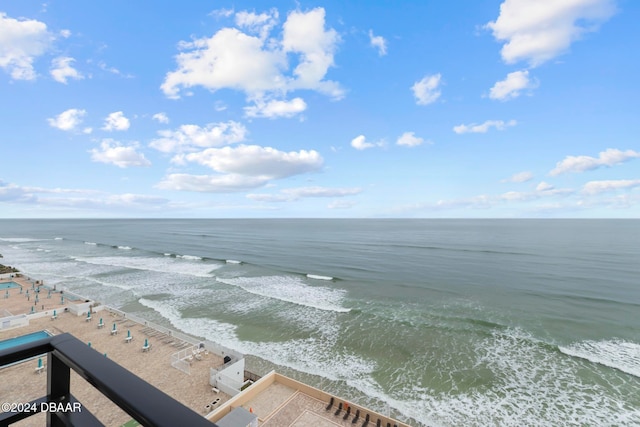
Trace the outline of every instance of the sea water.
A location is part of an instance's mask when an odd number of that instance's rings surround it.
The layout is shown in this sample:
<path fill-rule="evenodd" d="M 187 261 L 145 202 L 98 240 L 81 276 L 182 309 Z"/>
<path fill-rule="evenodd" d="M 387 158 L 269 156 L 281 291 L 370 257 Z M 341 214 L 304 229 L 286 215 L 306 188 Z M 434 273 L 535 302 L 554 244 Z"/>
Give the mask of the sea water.
<path fill-rule="evenodd" d="M 0 252 L 8 263 L 33 277 L 161 323 L 244 352 L 251 369 L 262 374 L 274 369 L 327 391 L 416 425 L 445 426 L 598 425 L 640 425 L 640 220 L 177 220 L 0 220 Z"/>

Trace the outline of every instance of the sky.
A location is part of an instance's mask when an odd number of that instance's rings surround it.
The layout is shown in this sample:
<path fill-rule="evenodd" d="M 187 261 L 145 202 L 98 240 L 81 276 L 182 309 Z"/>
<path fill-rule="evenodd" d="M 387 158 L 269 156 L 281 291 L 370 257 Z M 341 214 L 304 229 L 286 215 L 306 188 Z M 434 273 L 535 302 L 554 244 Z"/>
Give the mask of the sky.
<path fill-rule="evenodd" d="M 220 218 L 640 218 L 640 57 L 638 53 L 640 3 L 632 0 L 323 1 L 112 2 L 0 0 L 0 218 L 117 218 L 121 217 Z"/>

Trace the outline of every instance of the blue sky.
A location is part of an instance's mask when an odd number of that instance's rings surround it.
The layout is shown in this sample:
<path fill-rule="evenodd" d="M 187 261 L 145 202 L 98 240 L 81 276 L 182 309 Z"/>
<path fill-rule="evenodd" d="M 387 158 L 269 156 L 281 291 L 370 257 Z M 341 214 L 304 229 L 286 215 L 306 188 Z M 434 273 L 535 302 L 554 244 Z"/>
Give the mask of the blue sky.
<path fill-rule="evenodd" d="M 638 49 L 640 5 L 630 0 L 568 0 L 317 2 L 206 2 L 190 0 L 179 2 L 0 1 L 0 154 L 0 217 L 427 217 L 635 217 L 640 215 L 640 94 Z"/>

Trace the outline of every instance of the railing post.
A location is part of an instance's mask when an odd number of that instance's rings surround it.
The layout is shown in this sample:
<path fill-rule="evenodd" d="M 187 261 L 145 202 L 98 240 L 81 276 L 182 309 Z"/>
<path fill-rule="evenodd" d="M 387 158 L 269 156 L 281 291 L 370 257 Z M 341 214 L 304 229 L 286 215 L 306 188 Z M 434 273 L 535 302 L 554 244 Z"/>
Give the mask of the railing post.
<path fill-rule="evenodd" d="M 47 381 L 47 397 L 49 402 L 62 402 L 66 403 L 70 401 L 70 367 L 65 364 L 62 360 L 57 357 L 55 350 L 48 354 Z M 47 411 L 47 426 L 54 427 L 61 427 L 66 424 L 57 416 L 55 412 Z"/>

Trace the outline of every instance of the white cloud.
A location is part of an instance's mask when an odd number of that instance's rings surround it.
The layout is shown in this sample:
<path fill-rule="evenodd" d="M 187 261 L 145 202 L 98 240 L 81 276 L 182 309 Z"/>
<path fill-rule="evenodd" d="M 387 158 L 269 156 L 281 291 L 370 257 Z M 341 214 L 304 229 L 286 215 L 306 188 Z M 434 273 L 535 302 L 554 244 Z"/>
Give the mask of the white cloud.
<path fill-rule="evenodd" d="M 415 136 L 414 132 L 405 132 L 397 139 L 396 144 L 401 146 L 414 147 L 423 144 L 425 139 Z"/>
<path fill-rule="evenodd" d="M 92 161 L 115 165 L 121 168 L 133 167 L 150 166 L 151 164 L 149 160 L 141 153 L 137 153 L 138 144 L 133 144 L 128 146 L 124 146 L 120 143 L 111 139 L 104 139 L 100 145 L 100 149 L 93 149 L 90 151 Z"/>
<path fill-rule="evenodd" d="M 210 148 L 198 153 L 192 153 L 184 156 L 185 160 L 203 165 L 222 173 L 267 177 L 269 179 L 277 179 L 318 170 L 323 166 L 323 160 L 319 153 L 313 150 L 305 150 L 285 152 L 269 147 L 264 147 L 253 145 L 241 145 L 236 147 Z"/>
<path fill-rule="evenodd" d="M 536 191 L 541 192 L 552 190 L 554 189 L 554 185 L 550 184 L 543 181 L 536 186 Z"/>
<path fill-rule="evenodd" d="M 228 9 L 223 8 L 219 9 L 216 9 L 208 14 L 217 18 L 227 18 L 234 14 L 234 9 L 232 8 Z"/>
<path fill-rule="evenodd" d="M 526 182 L 532 180 L 534 176 L 531 172 L 527 171 L 522 171 L 524 172 L 520 172 L 513 175 L 509 178 L 501 181 L 502 182 L 506 182 L 521 183 Z"/>
<path fill-rule="evenodd" d="M 157 113 L 152 116 L 152 119 L 155 120 L 160 123 L 165 124 L 169 123 L 169 119 L 166 113 L 162 112 L 158 113 Z"/>
<path fill-rule="evenodd" d="M 569 172 L 582 172 L 595 169 L 603 166 L 610 167 L 625 162 L 634 158 L 640 158 L 640 152 L 629 150 L 623 151 L 610 148 L 598 154 L 600 155 L 596 158 L 588 156 L 569 156 L 557 163 L 555 168 L 549 172 L 549 175 L 554 176 Z"/>
<path fill-rule="evenodd" d="M 374 36 L 373 31 L 369 29 L 369 34 L 370 42 L 371 46 L 377 48 L 379 56 L 383 56 L 386 55 L 387 51 L 387 41 L 381 36 Z"/>
<path fill-rule="evenodd" d="M 122 111 L 117 111 L 119 112 L 114 112 L 109 114 L 105 120 L 104 125 L 101 129 L 108 131 L 113 131 L 115 130 L 120 131 L 124 131 L 130 128 L 130 123 L 129 119 L 125 117 Z"/>
<path fill-rule="evenodd" d="M 357 150 L 361 151 L 369 148 L 378 147 L 384 146 L 384 141 L 380 141 L 373 143 L 368 142 L 366 141 L 366 137 L 363 135 L 359 135 L 351 141 L 351 146 Z"/>
<path fill-rule="evenodd" d="M 259 176 L 248 176 L 236 174 L 218 175 L 202 175 L 180 174 L 170 174 L 157 184 L 156 188 L 167 190 L 202 192 L 225 193 L 243 191 L 259 187 L 264 185 L 269 181 L 269 177 Z"/>
<path fill-rule="evenodd" d="M 162 137 L 154 140 L 148 145 L 153 148 L 166 153 L 195 151 L 202 148 L 216 147 L 239 142 L 244 141 L 248 132 L 246 128 L 240 123 L 233 121 L 213 123 L 208 124 L 204 127 L 193 125 L 182 125 L 176 130 L 162 130 L 157 133 Z"/>
<path fill-rule="evenodd" d="M 521 91 L 528 89 L 532 89 L 538 86 L 538 82 L 529 80 L 529 70 L 523 70 L 514 72 L 508 74 L 505 80 L 496 82 L 494 86 L 490 90 L 489 98 L 497 100 L 504 101 L 516 98 L 521 94 Z"/>
<path fill-rule="evenodd" d="M 246 107 L 244 108 L 245 112 L 248 117 L 261 117 L 273 119 L 279 117 L 290 118 L 306 110 L 307 105 L 302 98 L 298 97 L 288 101 L 273 100 L 265 103 L 262 99 L 256 101 L 255 105 Z"/>
<path fill-rule="evenodd" d="M 50 126 L 66 131 L 72 131 L 82 122 L 82 118 L 86 115 L 86 111 L 81 109 L 70 109 L 61 113 L 54 118 L 48 118 L 47 120 Z"/>
<path fill-rule="evenodd" d="M 584 33 L 597 30 L 599 24 L 611 17 L 615 11 L 615 0 L 505 0 L 500 7 L 500 14 L 496 21 L 487 23 L 485 27 L 491 29 L 496 40 L 505 43 L 501 50 L 502 59 L 507 63 L 514 63 L 520 61 L 528 61 L 531 66 L 537 66 L 567 51 L 572 43 L 580 38 Z"/>
<path fill-rule="evenodd" d="M 72 34 L 70 30 L 66 29 L 64 29 L 59 32 L 59 34 L 64 38 L 69 38 L 71 35 Z"/>
<path fill-rule="evenodd" d="M 359 194 L 362 190 L 359 188 L 336 188 L 313 186 L 315 187 L 304 187 L 284 189 L 278 194 L 248 194 L 246 197 L 255 201 L 272 202 L 286 202 L 299 200 L 303 198 L 334 197 L 344 197 Z"/>
<path fill-rule="evenodd" d="M 47 30 L 47 26 L 42 22 L 35 20 L 17 20 L 9 17 L 4 13 L 0 11 L 0 67 L 10 74 L 12 79 L 17 80 L 34 80 L 36 77 L 36 73 L 33 67 L 34 60 L 46 52 L 51 44 L 53 37 Z"/>
<path fill-rule="evenodd" d="M 50 73 L 55 80 L 63 84 L 67 84 L 67 79 L 70 78 L 78 80 L 80 79 L 84 79 L 83 75 L 70 65 L 76 60 L 70 57 L 60 57 L 53 59 L 51 68 Z"/>
<path fill-rule="evenodd" d="M 251 33 L 258 34 L 262 40 L 266 39 L 272 29 L 278 22 L 279 12 L 273 7 L 267 14 L 267 12 L 259 14 L 252 12 L 243 11 L 236 13 L 235 20 L 237 27 L 242 28 Z"/>
<path fill-rule="evenodd" d="M 325 30 L 325 12 L 323 8 L 317 8 L 306 12 L 294 11 L 289 14 L 283 26 L 282 40 L 268 39 L 249 35 L 235 28 L 223 28 L 209 38 L 196 39 L 190 42 L 181 42 L 179 46 L 183 51 L 176 56 L 178 67 L 176 71 L 167 73 L 161 88 L 167 97 L 179 99 L 181 88 L 200 86 L 212 91 L 224 88 L 236 89 L 245 92 L 248 98 L 253 100 L 262 98 L 266 94 L 282 95 L 289 91 L 297 89 L 311 89 L 327 94 L 337 99 L 343 97 L 343 91 L 337 83 L 324 79 L 329 67 L 334 65 L 334 52 L 340 39 L 336 31 L 332 29 Z M 243 17 L 240 21 L 244 27 L 260 20 L 260 15 L 236 14 Z M 297 54 L 298 63 L 291 75 L 285 74 L 289 66 L 288 54 Z"/>
<path fill-rule="evenodd" d="M 433 75 L 427 75 L 421 80 L 415 83 L 411 88 L 416 99 L 416 103 L 419 105 L 427 105 L 436 101 L 441 95 L 439 88 L 441 81 L 441 74 L 437 74 Z"/>
<path fill-rule="evenodd" d="M 488 120 L 481 124 L 475 124 L 475 123 L 467 125 L 462 124 L 454 127 L 453 129 L 455 133 L 459 134 L 470 133 L 485 133 L 491 129 L 491 128 L 495 128 L 497 130 L 503 130 L 510 126 L 514 126 L 518 123 L 514 120 L 507 122 L 500 120 Z"/>
<path fill-rule="evenodd" d="M 640 179 L 636 179 L 634 180 L 613 180 L 591 181 L 586 183 L 583 187 L 582 192 L 588 194 L 596 194 L 604 192 L 619 190 L 624 189 L 631 189 L 636 187 L 640 187 Z"/>

